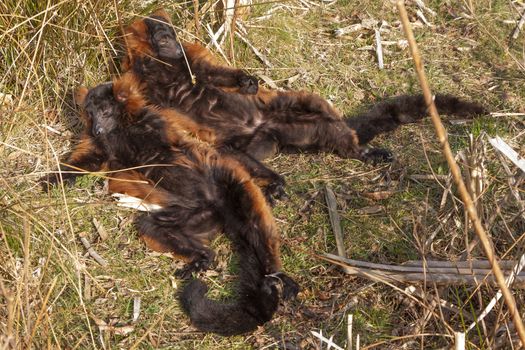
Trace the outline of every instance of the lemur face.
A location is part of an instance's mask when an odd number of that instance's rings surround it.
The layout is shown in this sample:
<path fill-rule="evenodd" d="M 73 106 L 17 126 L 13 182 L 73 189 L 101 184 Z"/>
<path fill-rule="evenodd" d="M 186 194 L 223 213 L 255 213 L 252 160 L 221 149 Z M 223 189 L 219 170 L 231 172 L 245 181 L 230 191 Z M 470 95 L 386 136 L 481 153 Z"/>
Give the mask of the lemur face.
<path fill-rule="evenodd" d="M 119 123 L 119 119 L 124 111 L 122 104 L 114 98 L 113 89 L 113 83 L 108 82 L 99 85 L 89 90 L 82 102 L 87 117 L 91 122 L 91 129 L 92 135 L 96 137 L 107 134 L 116 128 Z"/>
<path fill-rule="evenodd" d="M 180 59 L 183 55 L 181 46 L 177 40 L 176 34 L 172 27 L 167 22 L 165 18 L 158 16 L 152 16 L 144 20 L 144 21 L 148 29 L 149 40 L 153 50 L 159 59 L 166 60 Z"/>

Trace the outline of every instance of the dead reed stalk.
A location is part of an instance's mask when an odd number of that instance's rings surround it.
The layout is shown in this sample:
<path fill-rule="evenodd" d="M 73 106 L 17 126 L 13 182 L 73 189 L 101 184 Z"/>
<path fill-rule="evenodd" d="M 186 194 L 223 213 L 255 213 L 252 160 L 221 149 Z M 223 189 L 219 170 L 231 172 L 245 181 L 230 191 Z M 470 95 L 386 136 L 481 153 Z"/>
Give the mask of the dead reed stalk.
<path fill-rule="evenodd" d="M 397 5 L 405 34 L 408 40 L 415 67 L 429 113 L 444 154 L 458 189 L 461 198 L 468 213 L 474 228 L 492 268 L 493 273 L 500 288 L 514 323 L 516 329 L 522 343 L 525 344 L 525 328 L 519 313 L 513 296 L 505 282 L 505 278 L 499 266 L 492 244 L 481 223 L 473 202 L 463 181 L 460 170 L 454 158 L 448 140 L 448 135 L 439 116 L 428 84 L 419 52 L 411 27 L 403 0 L 398 0 Z"/>

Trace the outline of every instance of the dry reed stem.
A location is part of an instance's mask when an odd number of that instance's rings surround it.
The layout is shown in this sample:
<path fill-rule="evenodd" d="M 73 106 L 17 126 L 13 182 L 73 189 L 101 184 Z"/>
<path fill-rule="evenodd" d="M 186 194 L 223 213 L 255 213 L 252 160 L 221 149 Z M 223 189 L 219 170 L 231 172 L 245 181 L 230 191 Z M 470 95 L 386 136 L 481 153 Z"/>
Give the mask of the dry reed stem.
<path fill-rule="evenodd" d="M 398 0 L 397 5 L 405 34 L 408 40 L 418 77 L 429 112 L 446 159 L 457 186 L 459 192 L 476 233 L 479 238 L 486 255 L 492 266 L 493 273 L 501 290 L 519 336 L 523 345 L 525 345 L 525 328 L 517 308 L 515 300 L 505 282 L 505 278 L 498 264 L 492 244 L 483 227 L 477 214 L 475 207 L 462 179 L 460 170 L 455 160 L 449 145 L 448 140 L 447 133 L 442 123 L 433 100 L 431 92 L 427 82 L 418 48 L 413 34 L 403 0 Z"/>
<path fill-rule="evenodd" d="M 337 250 L 339 257 L 346 258 L 346 253 L 339 214 L 338 215 L 337 209 L 337 205 L 335 195 L 332 189 L 328 186 L 326 186 L 325 191 L 325 197 L 329 214 L 330 221 L 332 228 L 336 241 Z M 343 267 L 343 271 L 347 274 L 350 274 L 350 272 L 347 268 Z"/>
<path fill-rule="evenodd" d="M 200 37 L 200 27 L 199 8 L 199 1 L 197 0 L 193 0 L 194 12 L 194 19 L 195 31 L 195 35 L 198 37 Z"/>

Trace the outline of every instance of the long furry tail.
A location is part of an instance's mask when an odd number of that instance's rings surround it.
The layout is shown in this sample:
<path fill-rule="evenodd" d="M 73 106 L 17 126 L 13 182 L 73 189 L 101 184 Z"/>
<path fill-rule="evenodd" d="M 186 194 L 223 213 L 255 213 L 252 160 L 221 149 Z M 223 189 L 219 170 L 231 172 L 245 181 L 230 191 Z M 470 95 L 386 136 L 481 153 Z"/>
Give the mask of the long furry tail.
<path fill-rule="evenodd" d="M 270 210 L 261 191 L 251 180 L 246 181 L 247 177 L 242 168 L 227 166 L 216 169 L 217 186 L 221 190 L 223 201 L 221 211 L 224 216 L 224 231 L 232 241 L 239 258 L 239 274 L 236 299 L 229 302 L 211 300 L 206 296 L 207 286 L 200 280 L 192 280 L 185 286 L 180 296 L 182 307 L 189 316 L 193 325 L 201 331 L 215 333 L 226 336 L 236 335 L 250 332 L 271 319 L 278 307 L 281 298 L 286 299 L 293 297 L 298 293 L 298 285 L 289 277 L 278 271 L 280 264 L 278 254 L 278 236 Z"/>
<path fill-rule="evenodd" d="M 250 263 L 246 264 L 244 257 L 241 261 L 241 269 L 244 270 L 239 278 L 238 295 L 236 300 L 229 302 L 223 302 L 210 299 L 206 296 L 208 288 L 203 281 L 196 279 L 189 282 L 182 291 L 180 298 L 183 310 L 188 314 L 193 325 L 201 331 L 214 333 L 225 336 L 238 335 L 254 331 L 257 327 L 271 320 L 278 307 L 281 297 L 285 299 L 296 295 L 298 291 L 298 286 L 291 278 L 281 273 L 265 276 L 249 277 L 245 274 L 250 274 Z"/>
<path fill-rule="evenodd" d="M 365 144 L 372 140 L 376 135 L 393 130 L 404 124 L 416 122 L 428 115 L 426 104 L 423 95 L 404 95 L 396 96 L 373 105 L 372 108 L 363 114 L 348 118 L 346 120 L 348 126 L 356 131 L 359 139 L 359 144 Z M 485 107 L 475 102 L 465 101 L 457 97 L 450 95 L 437 94 L 435 97 L 435 103 L 439 113 L 444 114 L 455 115 L 463 117 L 469 117 L 486 113 Z"/>

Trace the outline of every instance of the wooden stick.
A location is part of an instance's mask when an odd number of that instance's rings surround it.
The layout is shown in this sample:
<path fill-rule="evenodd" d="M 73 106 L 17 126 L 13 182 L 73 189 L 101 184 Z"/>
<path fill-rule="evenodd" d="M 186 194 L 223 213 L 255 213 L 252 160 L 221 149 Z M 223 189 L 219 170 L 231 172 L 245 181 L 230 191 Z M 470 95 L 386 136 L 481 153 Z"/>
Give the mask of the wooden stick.
<path fill-rule="evenodd" d="M 382 48 L 381 36 L 380 31 L 381 27 L 377 28 L 379 29 L 375 29 L 375 35 L 376 49 L 376 53 L 378 61 L 378 66 L 380 70 L 384 69 L 383 51 Z"/>
<path fill-rule="evenodd" d="M 482 276 L 490 274 L 490 268 L 481 268 L 473 265 L 472 267 L 467 265 L 463 266 L 455 266 L 454 263 L 444 264 L 439 264 L 442 266 L 434 266 L 439 262 L 429 261 L 430 265 L 392 265 L 372 263 L 350 259 L 327 253 L 323 255 L 330 259 L 339 261 L 355 267 L 360 267 L 378 270 L 406 273 L 427 273 L 448 274 L 467 275 L 478 275 Z M 525 272 L 516 274 L 525 277 Z M 511 265 L 509 269 L 513 269 L 515 267 Z"/>
<path fill-rule="evenodd" d="M 86 238 L 84 233 L 80 233 L 79 235 L 82 243 L 88 252 L 90 256 L 94 258 L 99 264 L 103 266 L 107 266 L 108 265 L 107 261 L 98 254 L 94 249 Z"/>
<path fill-rule="evenodd" d="M 346 259 L 346 250 L 345 250 L 339 214 L 337 212 L 337 205 L 334 192 L 332 190 L 329 186 L 326 186 L 326 190 L 325 195 L 331 224 L 332 228 L 336 241 L 338 256 Z M 343 266 L 343 271 L 348 274 L 350 272 Z"/>
<path fill-rule="evenodd" d="M 491 264 L 494 275 L 500 288 L 508 308 L 521 341 L 525 346 L 525 328 L 517 308 L 515 300 L 507 285 L 506 285 L 504 276 L 498 264 L 492 244 L 481 223 L 471 198 L 462 179 L 460 169 L 456 163 L 447 139 L 447 134 L 439 116 L 430 91 L 424 71 L 423 66 L 416 42 L 413 34 L 403 0 L 398 0 L 397 4 L 405 34 L 409 42 L 410 49 L 423 93 L 433 123 L 444 154 L 458 189 L 460 195 L 474 228 L 476 233 L 479 238 L 486 255 Z"/>
<path fill-rule="evenodd" d="M 493 147 L 506 156 L 510 160 L 518 167 L 525 172 L 525 160 L 513 149 L 502 139 L 498 135 L 494 138 L 490 138 L 489 141 Z"/>
<path fill-rule="evenodd" d="M 426 260 L 425 263 L 426 267 L 433 268 L 442 268 L 440 267 L 449 268 L 461 268 L 484 269 L 490 269 L 491 267 L 490 262 L 486 260 L 459 261 L 446 261 Z M 505 270 L 512 270 L 515 265 L 517 264 L 518 260 L 503 260 L 499 261 L 500 267 Z M 423 266 L 424 264 L 422 260 L 411 260 L 411 261 L 404 262 L 402 266 Z"/>
<path fill-rule="evenodd" d="M 194 21 L 196 37 L 199 38 L 200 38 L 200 27 L 199 8 L 199 1 L 197 0 L 193 0 L 194 12 Z"/>
<path fill-rule="evenodd" d="M 455 350 L 464 350 L 465 348 L 465 333 L 461 332 L 456 332 L 455 335 Z"/>
<path fill-rule="evenodd" d="M 397 271 L 391 270 L 383 270 L 349 265 L 341 258 L 336 256 L 330 257 L 315 255 L 319 258 L 331 262 L 344 268 L 351 274 L 370 279 L 377 282 L 390 284 L 402 282 L 413 283 L 425 281 L 434 283 L 440 285 L 453 285 L 464 284 L 479 285 L 481 279 L 485 283 L 492 285 L 498 285 L 493 275 L 481 274 L 472 273 L 471 274 L 443 273 L 426 271 L 426 272 Z M 525 289 L 525 275 L 522 274 L 515 277 L 514 288 Z M 395 266 L 399 268 L 401 266 Z"/>
<path fill-rule="evenodd" d="M 348 314 L 347 317 L 347 350 L 353 350 L 352 337 L 353 320 L 353 316 L 352 314 Z"/>
<path fill-rule="evenodd" d="M 513 40 L 514 39 L 517 39 L 521 30 L 521 29 L 525 23 L 525 12 L 524 10 L 517 25 L 512 35 Z"/>

